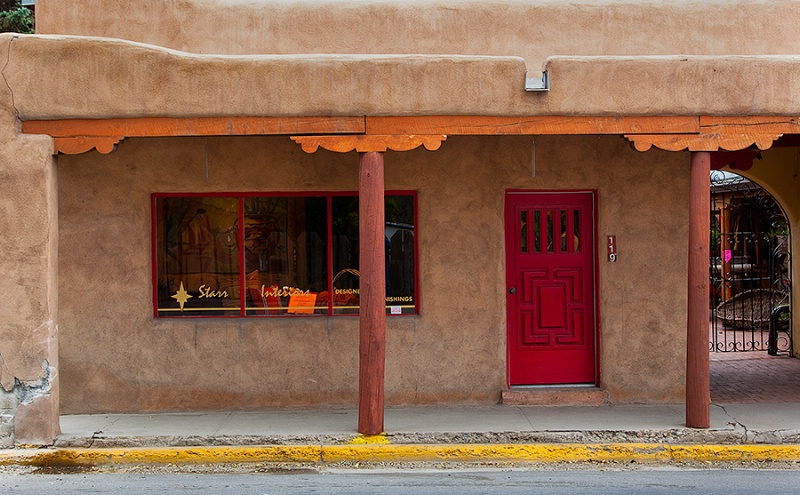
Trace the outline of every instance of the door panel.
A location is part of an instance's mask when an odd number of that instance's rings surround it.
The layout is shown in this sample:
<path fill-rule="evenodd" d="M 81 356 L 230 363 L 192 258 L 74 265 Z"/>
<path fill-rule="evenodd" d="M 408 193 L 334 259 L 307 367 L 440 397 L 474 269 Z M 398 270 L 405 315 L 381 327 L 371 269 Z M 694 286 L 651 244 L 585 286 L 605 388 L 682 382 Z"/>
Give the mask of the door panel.
<path fill-rule="evenodd" d="M 596 379 L 594 269 L 594 197 L 593 193 L 509 193 L 506 197 L 506 229 L 508 308 L 508 368 L 510 385 L 594 383 Z"/>

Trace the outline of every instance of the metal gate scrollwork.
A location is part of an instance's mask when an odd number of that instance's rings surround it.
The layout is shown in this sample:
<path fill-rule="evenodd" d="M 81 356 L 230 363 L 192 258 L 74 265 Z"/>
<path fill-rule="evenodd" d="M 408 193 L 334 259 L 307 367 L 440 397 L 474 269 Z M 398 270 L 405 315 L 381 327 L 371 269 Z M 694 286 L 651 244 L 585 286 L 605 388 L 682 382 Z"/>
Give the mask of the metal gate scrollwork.
<path fill-rule="evenodd" d="M 771 355 L 790 353 L 792 348 L 790 295 L 791 287 L 791 259 L 788 222 L 780 206 L 770 194 L 752 181 L 730 172 L 711 171 L 710 296 L 711 329 L 710 350 L 716 352 L 766 351 Z"/>

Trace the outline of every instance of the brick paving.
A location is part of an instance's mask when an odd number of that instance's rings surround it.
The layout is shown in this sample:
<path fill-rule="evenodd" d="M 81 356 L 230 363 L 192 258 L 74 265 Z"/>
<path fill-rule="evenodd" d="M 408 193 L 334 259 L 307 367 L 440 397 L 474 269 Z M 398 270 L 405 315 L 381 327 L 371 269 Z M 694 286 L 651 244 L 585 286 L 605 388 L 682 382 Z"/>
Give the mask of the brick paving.
<path fill-rule="evenodd" d="M 786 355 L 770 356 L 764 351 L 744 352 L 710 353 L 710 374 L 711 402 L 722 404 L 745 403 L 775 403 L 800 402 L 800 360 Z"/>

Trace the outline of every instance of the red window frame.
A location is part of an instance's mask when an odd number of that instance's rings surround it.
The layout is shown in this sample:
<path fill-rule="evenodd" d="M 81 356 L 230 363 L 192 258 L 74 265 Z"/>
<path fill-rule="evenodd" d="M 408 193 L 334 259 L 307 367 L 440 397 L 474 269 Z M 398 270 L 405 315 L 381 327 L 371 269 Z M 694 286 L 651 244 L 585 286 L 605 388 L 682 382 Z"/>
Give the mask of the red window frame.
<path fill-rule="evenodd" d="M 333 281 L 333 215 L 332 206 L 333 198 L 338 197 L 359 196 L 356 191 L 308 191 L 304 192 L 210 192 L 160 192 L 151 194 L 151 248 L 153 312 L 154 318 L 164 319 L 223 318 L 294 318 L 301 317 L 358 316 L 360 312 L 349 314 L 338 314 L 334 312 L 333 297 L 329 297 L 327 303 L 328 309 L 326 314 L 248 314 L 245 291 L 246 285 L 244 237 L 245 198 L 254 197 L 324 197 L 326 201 L 327 226 L 327 284 L 328 294 L 334 294 Z M 183 315 L 179 317 L 159 315 L 158 294 L 158 261 L 157 230 L 158 222 L 156 201 L 161 198 L 206 198 L 225 197 L 236 198 L 238 206 L 238 227 L 237 231 L 239 250 L 239 314 L 217 315 Z M 419 243 L 418 200 L 416 190 L 386 190 L 384 196 L 410 196 L 413 202 L 413 224 L 414 232 L 413 243 L 414 279 L 413 286 L 414 312 L 395 315 L 387 312 L 387 316 L 411 316 L 420 314 L 419 281 L 419 256 L 418 247 Z M 392 306 L 387 304 L 387 311 Z"/>

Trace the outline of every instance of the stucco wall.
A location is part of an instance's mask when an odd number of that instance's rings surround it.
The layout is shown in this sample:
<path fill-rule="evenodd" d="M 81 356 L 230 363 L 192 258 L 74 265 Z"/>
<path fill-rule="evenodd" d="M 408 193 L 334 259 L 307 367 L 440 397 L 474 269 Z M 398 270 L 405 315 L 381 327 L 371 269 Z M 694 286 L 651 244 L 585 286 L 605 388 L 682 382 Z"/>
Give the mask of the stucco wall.
<path fill-rule="evenodd" d="M 273 1 L 233 0 L 176 0 L 153 2 L 142 0 L 37 0 L 37 33 L 110 37 L 138 41 L 195 53 L 237 54 L 358 53 L 412 53 L 523 56 L 531 70 L 539 70 L 545 58 L 554 55 L 738 55 L 800 53 L 800 41 L 795 33 L 800 20 L 800 3 L 796 0 L 575 0 L 411 0 L 400 2 L 381 0 L 289 0 Z"/>
<path fill-rule="evenodd" d="M 150 250 L 150 193 L 158 191 L 272 191 L 357 189 L 357 155 L 322 152 L 307 156 L 286 137 L 126 139 L 112 155 L 87 154 L 59 157 L 59 291 L 62 404 L 64 413 L 209 409 L 246 409 L 266 406 L 355 405 L 357 394 L 358 320 L 350 317 L 265 320 L 153 319 Z M 620 260 L 614 264 L 599 260 L 602 382 L 616 402 L 682 401 L 684 377 L 688 153 L 634 152 L 621 137 L 536 137 L 536 176 L 531 175 L 531 137 L 450 137 L 438 152 L 387 153 L 386 188 L 418 190 L 421 315 L 389 318 L 386 381 L 387 403 L 495 403 L 505 385 L 506 338 L 503 205 L 506 188 L 599 190 L 599 234 L 617 234 Z"/>
<path fill-rule="evenodd" d="M 52 140 L 45 136 L 24 136 L 17 133 L 16 110 L 11 92 L 7 86 L 0 84 L 0 253 L 0 271 L 3 277 L 3 296 L 0 300 L 0 412 L 0 447 L 7 447 L 14 443 L 43 444 L 52 442 L 58 432 L 58 358 L 56 268 L 57 232 L 55 160 L 52 156 Z M 8 49 L 8 39 L 0 41 L 0 52 Z"/>
<path fill-rule="evenodd" d="M 659 115 L 800 115 L 800 94 L 792 86 L 800 77 L 800 56 L 720 57 L 699 56 L 641 57 L 552 57 L 546 61 L 552 83 L 549 92 L 525 92 L 525 61 L 518 57 L 419 55 L 299 55 L 201 56 L 138 43 L 97 38 L 3 34 L 0 38 L 11 40 L 2 76 L 13 92 L 20 119 L 104 118 L 161 116 L 186 117 L 263 115 L 267 116 L 458 115 Z M 60 74 L 58 78 L 42 78 L 42 74 Z"/>

